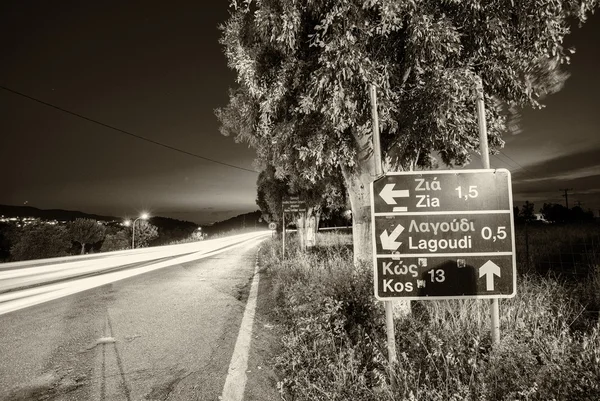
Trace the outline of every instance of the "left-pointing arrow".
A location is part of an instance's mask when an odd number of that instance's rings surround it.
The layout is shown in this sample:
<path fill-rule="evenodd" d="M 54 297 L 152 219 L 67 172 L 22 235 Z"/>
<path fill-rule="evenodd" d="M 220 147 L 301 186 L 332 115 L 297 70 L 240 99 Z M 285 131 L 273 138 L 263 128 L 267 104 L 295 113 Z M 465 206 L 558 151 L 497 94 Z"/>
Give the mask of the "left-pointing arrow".
<path fill-rule="evenodd" d="M 379 195 L 388 205 L 393 205 L 397 204 L 395 198 L 409 197 L 409 190 L 394 190 L 395 184 L 393 183 L 389 183 L 384 186 Z"/>
<path fill-rule="evenodd" d="M 404 230 L 404 227 L 401 225 L 399 223 L 390 235 L 386 229 L 380 236 L 382 247 L 385 250 L 390 250 L 394 251 L 398 249 L 403 242 L 397 242 L 396 240 L 399 236 Z"/>
<path fill-rule="evenodd" d="M 486 276 L 486 291 L 494 291 L 494 275 L 501 277 L 501 271 L 500 267 L 490 260 L 485 263 L 479 269 L 479 278 Z"/>

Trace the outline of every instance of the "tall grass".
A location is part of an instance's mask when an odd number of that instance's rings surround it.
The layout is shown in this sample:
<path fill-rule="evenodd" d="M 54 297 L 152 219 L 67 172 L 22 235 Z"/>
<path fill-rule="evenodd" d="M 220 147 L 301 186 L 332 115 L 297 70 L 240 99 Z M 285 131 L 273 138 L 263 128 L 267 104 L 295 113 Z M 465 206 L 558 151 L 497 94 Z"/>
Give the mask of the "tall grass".
<path fill-rule="evenodd" d="M 395 322 L 398 365 L 392 368 L 398 384 L 395 389 L 389 386 L 383 307 L 373 296 L 372 267 L 367 265 L 354 266 L 352 262 L 351 236 L 338 234 L 319 234 L 321 247 L 310 253 L 299 253 L 292 238 L 285 261 L 281 259 L 281 241 L 271 240 L 261 250 L 261 264 L 271 271 L 278 315 L 285 334 L 281 339 L 281 352 L 275 360 L 280 377 L 279 388 L 284 400 L 596 400 L 600 399 L 600 336 L 594 315 L 587 313 L 582 294 L 599 294 L 600 276 L 596 273 L 576 287 L 556 278 L 528 275 L 519 277 L 517 297 L 501 302 L 501 342 L 492 347 L 489 326 L 489 301 L 429 301 L 420 303 L 419 312 Z"/>
<path fill-rule="evenodd" d="M 520 273 L 548 273 L 562 275 L 572 270 L 574 264 L 582 263 L 587 267 L 600 264 L 600 225 L 593 223 L 588 224 L 559 225 L 537 224 L 520 224 L 515 227 L 517 263 Z"/>

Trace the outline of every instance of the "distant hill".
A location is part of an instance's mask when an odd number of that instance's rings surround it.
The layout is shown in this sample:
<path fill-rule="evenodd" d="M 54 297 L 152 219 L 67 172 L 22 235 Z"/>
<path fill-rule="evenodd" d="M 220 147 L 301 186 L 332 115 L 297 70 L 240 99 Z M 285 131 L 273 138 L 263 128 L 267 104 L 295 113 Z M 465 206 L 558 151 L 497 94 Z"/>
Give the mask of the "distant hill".
<path fill-rule="evenodd" d="M 250 229 L 266 229 L 268 226 L 268 222 L 260 221 L 262 214 L 259 210 L 251 213 L 242 214 L 223 221 L 217 222 L 209 226 L 203 226 L 203 231 L 209 235 L 213 235 L 226 232 L 233 230 Z"/>
<path fill-rule="evenodd" d="M 124 219 L 112 216 L 105 216 L 75 211 L 56 209 L 48 209 L 46 210 L 28 206 L 20 206 L 0 205 L 0 215 L 7 217 L 32 217 L 44 220 L 72 221 L 78 218 L 87 218 L 101 221 L 112 222 L 119 222 Z M 198 227 L 196 223 L 158 216 L 154 216 L 149 218 L 149 222 L 158 228 L 159 236 L 151 245 L 162 245 L 188 238 Z"/>
<path fill-rule="evenodd" d="M 188 221 L 184 221 L 170 218 L 157 216 L 158 217 L 150 217 L 149 222 L 158 228 L 159 237 L 154 242 L 153 240 L 152 245 L 162 245 L 170 243 L 172 241 L 176 241 L 188 238 L 200 225 Z"/>
<path fill-rule="evenodd" d="M 34 217 L 46 220 L 72 221 L 78 218 L 87 218 L 104 221 L 111 221 L 120 220 L 122 219 L 112 216 L 105 216 L 86 213 L 78 211 L 73 211 L 57 209 L 40 209 L 28 206 L 22 206 L 0 205 L 0 215 L 4 215 L 6 217 Z"/>

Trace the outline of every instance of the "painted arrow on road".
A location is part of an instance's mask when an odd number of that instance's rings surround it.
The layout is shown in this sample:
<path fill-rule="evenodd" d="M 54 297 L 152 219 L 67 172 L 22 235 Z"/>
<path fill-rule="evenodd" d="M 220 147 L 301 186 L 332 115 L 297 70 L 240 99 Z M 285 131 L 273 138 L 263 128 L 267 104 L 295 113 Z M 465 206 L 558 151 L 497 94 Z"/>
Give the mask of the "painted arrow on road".
<path fill-rule="evenodd" d="M 494 291 L 494 275 L 501 277 L 501 271 L 500 267 L 490 260 L 485 263 L 479 269 L 479 278 L 486 276 L 486 291 Z"/>
<path fill-rule="evenodd" d="M 409 190 L 394 190 L 395 184 L 391 182 L 390 184 L 386 184 L 379 194 L 382 199 L 389 205 L 393 205 L 397 204 L 395 198 L 402 198 L 409 197 Z"/>
<path fill-rule="evenodd" d="M 382 248 L 386 250 L 390 250 L 394 251 L 398 249 L 403 242 L 397 242 L 396 240 L 399 236 L 404 230 L 403 226 L 399 224 L 392 232 L 390 235 L 386 229 L 380 236 Z"/>

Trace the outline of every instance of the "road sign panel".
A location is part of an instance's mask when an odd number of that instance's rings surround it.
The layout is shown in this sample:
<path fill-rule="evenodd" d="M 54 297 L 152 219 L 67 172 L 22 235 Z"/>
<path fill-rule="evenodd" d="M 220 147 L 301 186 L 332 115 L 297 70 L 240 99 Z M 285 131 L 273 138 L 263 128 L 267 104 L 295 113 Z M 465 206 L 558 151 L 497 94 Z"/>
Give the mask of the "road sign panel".
<path fill-rule="evenodd" d="M 284 204 L 283 205 L 284 212 L 306 212 L 307 208 L 305 202 L 298 202 L 294 203 L 290 203 Z"/>
<path fill-rule="evenodd" d="M 412 172 L 390 173 L 372 183 L 371 188 L 375 291 L 376 297 L 383 300 L 400 299 L 510 298 L 516 294 L 516 273 L 514 243 L 514 228 L 510 172 L 504 169 L 493 170 L 442 170 L 427 172 Z M 433 274 L 428 287 L 426 279 L 428 274 Z M 406 275 L 403 265 L 410 269 L 411 275 Z M 391 266 L 396 266 L 391 274 Z"/>
<path fill-rule="evenodd" d="M 307 212 L 306 202 L 298 196 L 287 196 L 282 199 L 283 212 Z"/>
<path fill-rule="evenodd" d="M 417 213 L 441 211 L 505 210 L 511 208 L 509 197 L 510 171 L 503 169 L 495 170 L 442 170 L 423 172 L 400 172 L 390 173 L 373 183 L 374 200 L 373 204 L 375 213 L 394 213 L 413 212 Z"/>
<path fill-rule="evenodd" d="M 271 230 L 275 230 L 277 226 L 275 222 L 270 222 L 268 226 L 269 229 Z"/>
<path fill-rule="evenodd" d="M 515 295 L 514 274 L 512 267 L 512 255 L 472 256 L 468 255 L 439 257 L 431 255 L 424 257 L 378 258 L 376 268 L 375 290 L 377 298 L 382 299 L 396 298 L 421 300 L 426 299 L 470 298 L 508 298 Z"/>
<path fill-rule="evenodd" d="M 501 213 L 485 214 L 470 214 L 466 213 L 439 215 L 409 215 L 375 216 L 375 242 L 377 255 L 392 253 L 407 254 L 459 253 L 496 252 L 512 252 L 512 228 L 510 212 L 508 210 Z"/>
<path fill-rule="evenodd" d="M 296 203 L 303 202 L 300 198 L 299 196 L 284 196 L 282 199 L 282 204 L 292 204 Z"/>

